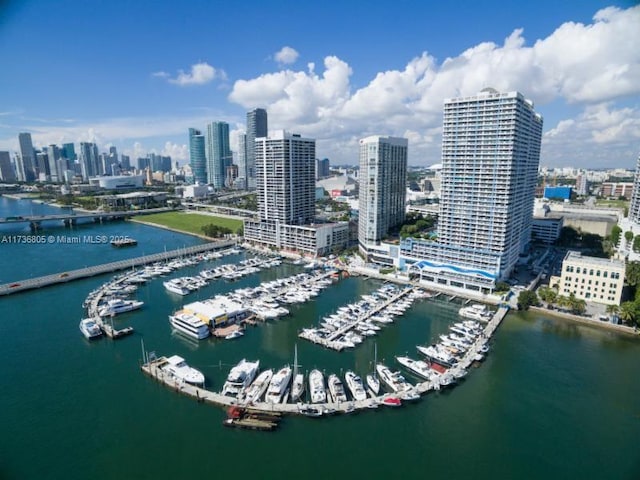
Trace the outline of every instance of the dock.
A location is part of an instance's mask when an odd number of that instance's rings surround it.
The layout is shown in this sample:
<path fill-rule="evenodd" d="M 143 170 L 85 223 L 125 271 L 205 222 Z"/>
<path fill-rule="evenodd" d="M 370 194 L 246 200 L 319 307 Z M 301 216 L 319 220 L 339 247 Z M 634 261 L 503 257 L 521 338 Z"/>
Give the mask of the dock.
<path fill-rule="evenodd" d="M 157 262 L 169 260 L 183 256 L 192 255 L 234 246 L 236 241 L 230 240 L 214 242 L 139 257 L 64 272 L 33 278 L 20 280 L 0 285 L 0 295 L 8 295 L 29 290 L 41 288 L 52 285 L 69 282 L 107 273 L 135 268 L 141 266 Z"/>
<path fill-rule="evenodd" d="M 105 322 L 101 317 L 97 316 L 94 319 L 106 336 L 114 340 L 122 338 L 131 334 L 135 331 L 132 327 L 126 327 L 122 329 L 118 329 L 114 328 L 112 324 Z"/>
<path fill-rule="evenodd" d="M 236 398 L 223 395 L 179 380 L 164 371 L 162 367 L 166 362 L 166 357 L 159 357 L 148 361 L 141 366 L 142 372 L 176 392 L 192 398 L 197 401 L 227 408 L 234 407 L 249 408 L 253 415 L 265 415 L 270 417 L 276 415 L 294 415 L 303 416 L 310 411 L 319 412 L 319 416 L 334 414 L 346 414 L 367 409 L 374 409 L 383 405 L 384 400 L 391 397 L 402 398 L 402 394 L 388 393 L 358 401 L 355 400 L 337 403 L 329 402 L 320 404 L 306 403 L 296 403 L 274 404 L 262 402 L 251 404 L 246 404 Z M 455 376 L 472 365 L 482 345 L 491 337 L 509 311 L 508 307 L 500 307 L 485 327 L 483 332 L 456 365 L 447 371 Z M 413 393 L 423 396 L 430 392 L 440 390 L 441 386 L 437 381 L 424 381 L 414 385 L 408 393 Z M 262 421 L 270 421 L 265 416 Z"/>

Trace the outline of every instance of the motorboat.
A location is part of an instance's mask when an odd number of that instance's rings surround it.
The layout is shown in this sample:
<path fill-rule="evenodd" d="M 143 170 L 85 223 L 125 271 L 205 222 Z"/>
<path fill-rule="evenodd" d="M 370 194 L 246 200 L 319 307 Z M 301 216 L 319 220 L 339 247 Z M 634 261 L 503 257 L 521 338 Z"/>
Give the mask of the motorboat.
<path fill-rule="evenodd" d="M 141 308 L 145 302 L 133 300 L 126 300 L 118 298 L 108 300 L 106 304 L 102 306 L 99 311 L 99 316 L 104 317 L 114 315 L 127 312 Z"/>
<path fill-rule="evenodd" d="M 179 278 L 174 279 L 163 282 L 163 285 L 167 291 L 180 295 L 184 296 L 192 292 L 186 285 L 183 279 Z"/>
<path fill-rule="evenodd" d="M 416 347 L 419 352 L 428 358 L 433 361 L 441 364 L 447 367 L 451 367 L 457 363 L 457 361 L 451 354 L 447 352 L 442 349 L 437 348 L 437 346 L 433 345 L 428 347 L 420 346 Z"/>
<path fill-rule="evenodd" d="M 304 391 L 304 375 L 301 373 L 299 373 L 294 376 L 292 385 L 290 398 L 292 402 L 297 402 L 301 397 Z"/>
<path fill-rule="evenodd" d="M 392 391 L 396 393 L 403 392 L 412 388 L 411 384 L 409 384 L 401 374 L 400 372 L 395 372 L 390 370 L 389 368 L 382 364 L 377 364 L 376 369 L 381 381 Z"/>
<path fill-rule="evenodd" d="M 361 378 L 352 371 L 347 371 L 345 375 L 345 380 L 348 388 L 354 400 L 359 401 L 366 400 L 367 397 L 365 389 Z"/>
<path fill-rule="evenodd" d="M 376 375 L 374 374 L 368 374 L 366 377 L 366 381 L 367 385 L 371 392 L 373 396 L 377 396 L 379 394 L 380 390 L 380 382 Z"/>
<path fill-rule="evenodd" d="M 254 379 L 259 368 L 259 360 L 254 362 L 250 362 L 243 358 L 238 364 L 231 369 L 223 386 L 222 395 L 236 397 L 240 392 L 248 387 Z"/>
<path fill-rule="evenodd" d="M 209 327 L 197 317 L 191 314 L 183 312 L 180 312 L 169 316 L 172 327 L 192 338 L 199 340 L 206 338 L 210 335 Z"/>
<path fill-rule="evenodd" d="M 245 391 L 244 399 L 248 403 L 253 403 L 259 401 L 262 396 L 265 392 L 268 387 L 273 375 L 273 370 L 269 369 L 264 371 L 260 373 L 253 383 Z"/>
<path fill-rule="evenodd" d="M 491 319 L 491 313 L 485 305 L 479 304 L 474 304 L 461 308 L 458 312 L 460 316 L 473 320 L 483 321 L 485 322 Z"/>
<path fill-rule="evenodd" d="M 281 403 L 291 379 L 292 371 L 291 367 L 285 366 L 273 375 L 265 396 L 265 402 L 270 403 Z"/>
<path fill-rule="evenodd" d="M 382 399 L 381 403 L 386 406 L 393 407 L 399 407 L 403 404 L 400 398 L 393 396 L 389 396 Z"/>
<path fill-rule="evenodd" d="M 167 363 L 162 368 L 162 370 L 176 378 L 187 383 L 197 385 L 203 385 L 205 380 L 204 376 L 200 371 L 188 366 L 183 358 L 177 355 L 167 358 Z"/>
<path fill-rule="evenodd" d="M 424 379 L 429 380 L 431 379 L 433 375 L 431 367 L 428 363 L 420 360 L 415 360 L 408 357 L 400 356 L 395 358 L 400 364 L 409 370 L 416 375 Z"/>
<path fill-rule="evenodd" d="M 224 337 L 226 340 L 230 340 L 238 338 L 243 336 L 244 334 L 244 332 L 243 331 L 238 329 L 239 330 L 235 330 Z"/>
<path fill-rule="evenodd" d="M 321 371 L 315 369 L 310 372 L 309 377 L 309 391 L 311 398 L 311 403 L 325 403 L 327 398 L 326 394 L 326 390 L 324 382 L 324 376 Z"/>
<path fill-rule="evenodd" d="M 81 320 L 79 324 L 79 328 L 83 335 L 89 340 L 91 340 L 100 337 L 103 333 L 100 327 L 94 318 L 86 318 Z"/>
<path fill-rule="evenodd" d="M 345 391 L 343 383 L 337 375 L 331 374 L 328 378 L 328 386 L 331 397 L 334 403 L 339 403 L 347 401 L 347 397 Z"/>

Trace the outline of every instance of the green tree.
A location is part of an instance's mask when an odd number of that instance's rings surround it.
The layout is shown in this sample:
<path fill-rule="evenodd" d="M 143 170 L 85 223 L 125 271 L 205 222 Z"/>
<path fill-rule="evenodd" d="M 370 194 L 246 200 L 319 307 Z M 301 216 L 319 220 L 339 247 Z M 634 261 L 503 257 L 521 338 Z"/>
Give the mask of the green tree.
<path fill-rule="evenodd" d="M 503 281 L 499 281 L 496 283 L 495 290 L 497 292 L 506 292 L 510 290 L 510 285 L 507 283 Z"/>
<path fill-rule="evenodd" d="M 632 247 L 633 251 L 637 253 L 640 252 L 640 235 L 636 235 L 633 241 Z"/>
<path fill-rule="evenodd" d="M 572 292 L 568 299 L 568 305 L 572 313 L 577 314 L 583 314 L 586 310 L 586 300 L 576 298 Z"/>
<path fill-rule="evenodd" d="M 549 305 L 551 305 L 555 303 L 558 297 L 557 291 L 554 289 L 547 286 L 543 286 L 538 289 L 538 295 L 541 300 Z"/>
<path fill-rule="evenodd" d="M 617 225 L 615 225 L 612 229 L 610 236 L 610 239 L 614 246 L 617 246 L 619 242 L 622 231 L 622 229 Z"/>
<path fill-rule="evenodd" d="M 627 301 L 620 304 L 619 317 L 623 322 L 628 323 L 633 325 L 637 325 L 637 308 L 635 302 Z"/>
<path fill-rule="evenodd" d="M 620 311 L 620 307 L 616 304 L 611 304 L 606 306 L 606 312 L 609 316 L 613 316 L 618 315 L 618 314 Z"/>
<path fill-rule="evenodd" d="M 524 290 L 519 294 L 517 302 L 518 304 L 518 309 L 523 310 L 528 310 L 532 306 L 538 306 L 539 302 L 538 297 L 534 291 Z"/>
<path fill-rule="evenodd" d="M 635 287 L 640 284 L 640 262 L 629 262 L 626 266 L 626 272 L 625 276 L 627 284 L 633 287 Z"/>
<path fill-rule="evenodd" d="M 624 234 L 625 240 L 629 243 L 633 240 L 634 236 L 633 232 L 631 231 L 626 231 Z"/>

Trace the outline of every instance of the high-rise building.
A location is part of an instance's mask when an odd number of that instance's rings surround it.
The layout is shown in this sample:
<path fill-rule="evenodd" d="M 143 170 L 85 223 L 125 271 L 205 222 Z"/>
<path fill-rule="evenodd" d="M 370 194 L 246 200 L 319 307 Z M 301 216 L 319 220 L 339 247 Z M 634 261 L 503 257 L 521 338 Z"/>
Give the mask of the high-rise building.
<path fill-rule="evenodd" d="M 640 155 L 637 160 L 636 170 L 635 170 L 631 200 L 628 216 L 631 221 L 637 224 L 640 224 Z"/>
<path fill-rule="evenodd" d="M 122 154 L 121 157 L 121 170 L 124 171 L 129 171 L 131 168 L 130 160 L 130 156 Z"/>
<path fill-rule="evenodd" d="M 36 154 L 37 177 L 38 181 L 46 182 L 44 181 L 50 181 L 50 175 L 48 155 L 46 151 L 43 152 L 39 151 Z"/>
<path fill-rule="evenodd" d="M 256 138 L 268 137 L 268 122 L 267 111 L 261 108 L 257 108 L 247 113 L 246 149 L 245 156 L 246 170 L 247 188 L 251 189 L 256 188 L 257 184 L 256 179 L 256 168 L 255 142 Z"/>
<path fill-rule="evenodd" d="M 247 160 L 246 147 L 246 133 L 239 133 L 238 135 L 237 154 L 236 163 L 238 167 L 238 177 L 236 180 L 236 186 L 239 188 L 248 189 L 247 182 L 247 165 L 246 158 Z"/>
<path fill-rule="evenodd" d="M 69 162 L 73 162 L 77 159 L 75 151 L 75 148 L 73 143 L 65 143 L 62 147 L 62 156 L 68 160 Z"/>
<path fill-rule="evenodd" d="M 316 159 L 316 180 L 330 177 L 330 162 L 328 158 L 322 159 Z"/>
<path fill-rule="evenodd" d="M 63 173 L 60 172 L 59 169 L 58 161 L 61 157 L 61 152 L 57 145 L 52 144 L 47 148 L 48 158 L 48 162 L 51 179 L 52 182 L 61 182 Z"/>
<path fill-rule="evenodd" d="M 256 170 L 256 181 L 260 218 L 265 221 L 274 221 L 292 225 L 303 225 L 312 222 L 315 214 L 315 140 L 303 138 L 299 135 L 277 130 L 269 137 L 257 138 L 255 142 Z"/>
<path fill-rule="evenodd" d="M 96 144 L 91 142 L 80 142 L 80 148 L 79 159 L 83 180 L 87 182 L 90 177 L 98 176 L 100 172 L 100 167 L 98 151 Z"/>
<path fill-rule="evenodd" d="M 583 196 L 588 194 L 588 186 L 587 173 L 585 170 L 581 170 L 576 177 L 576 191 L 577 195 Z"/>
<path fill-rule="evenodd" d="M 492 290 L 497 280 L 508 277 L 516 265 L 520 253 L 524 252 L 530 242 L 534 198 L 539 162 L 543 119 L 535 110 L 532 103 L 517 92 L 500 93 L 493 89 L 485 89 L 477 95 L 446 100 L 444 107 L 442 149 L 442 181 L 437 243 L 410 239 L 401 245 L 401 252 L 421 279 L 455 287 L 472 289 L 486 292 Z"/>
<path fill-rule="evenodd" d="M 190 164 L 193 175 L 193 179 L 195 183 L 206 184 L 207 182 L 206 160 L 205 143 L 205 139 L 200 130 L 193 128 L 189 128 L 189 142 Z"/>
<path fill-rule="evenodd" d="M 401 224 L 405 219 L 406 181 L 408 140 L 404 138 L 377 136 L 371 136 L 360 140 L 359 168 L 359 215 L 358 238 L 361 251 L 366 254 L 369 246 L 378 244 L 388 233 L 390 229 Z"/>
<path fill-rule="evenodd" d="M 280 249 L 305 255 L 324 255 L 345 247 L 349 238 L 349 222 L 314 224 L 315 202 L 315 140 L 309 139 L 282 131 L 276 131 L 269 137 L 257 138 L 255 142 L 257 195 L 259 210 L 259 219 L 246 219 L 244 223 L 244 237 L 246 241 L 270 248 Z"/>
<path fill-rule="evenodd" d="M 218 190 L 225 186 L 226 172 L 227 167 L 232 164 L 232 154 L 229 144 L 229 124 L 225 122 L 212 122 L 207 127 L 206 157 L 207 159 L 207 175 L 208 183 Z"/>
<path fill-rule="evenodd" d="M 4 182 L 12 182 L 16 181 L 16 176 L 14 172 L 13 167 L 11 163 L 10 155 L 8 151 L 0 151 L 0 180 Z"/>
<path fill-rule="evenodd" d="M 32 139 L 30 133 L 19 133 L 20 159 L 18 163 L 18 176 L 19 180 L 30 182 L 36 180 L 37 177 L 35 151 L 33 147 Z"/>

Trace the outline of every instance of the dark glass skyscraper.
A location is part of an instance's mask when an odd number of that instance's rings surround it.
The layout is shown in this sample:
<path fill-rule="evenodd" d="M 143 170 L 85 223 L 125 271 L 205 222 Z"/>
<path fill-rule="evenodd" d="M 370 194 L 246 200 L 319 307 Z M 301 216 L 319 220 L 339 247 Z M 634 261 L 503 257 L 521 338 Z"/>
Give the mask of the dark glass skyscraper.
<path fill-rule="evenodd" d="M 225 122 L 213 122 L 207 126 L 207 142 L 206 146 L 207 168 L 207 173 L 208 183 L 212 185 L 217 189 L 225 187 L 226 168 L 232 163 L 232 153 L 229 144 L 229 125 Z"/>
<path fill-rule="evenodd" d="M 190 163 L 195 183 L 207 184 L 206 158 L 205 149 L 205 139 L 200 130 L 193 128 L 189 128 L 189 143 Z"/>
<path fill-rule="evenodd" d="M 255 152 L 255 138 L 267 137 L 268 133 L 268 126 L 267 111 L 261 108 L 257 108 L 247 113 L 246 151 L 245 158 L 245 169 L 248 188 L 256 188 L 256 174 L 255 163 L 256 159 Z"/>

